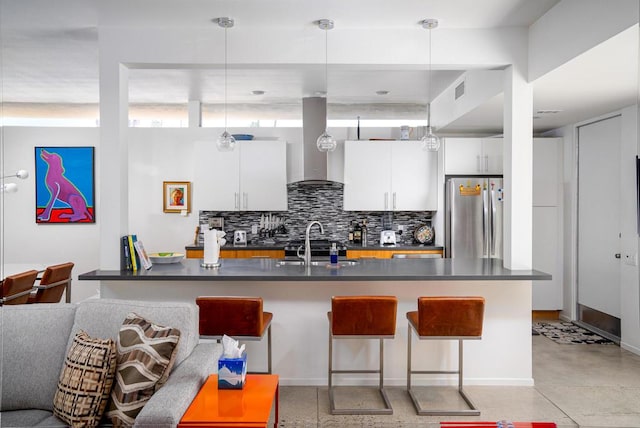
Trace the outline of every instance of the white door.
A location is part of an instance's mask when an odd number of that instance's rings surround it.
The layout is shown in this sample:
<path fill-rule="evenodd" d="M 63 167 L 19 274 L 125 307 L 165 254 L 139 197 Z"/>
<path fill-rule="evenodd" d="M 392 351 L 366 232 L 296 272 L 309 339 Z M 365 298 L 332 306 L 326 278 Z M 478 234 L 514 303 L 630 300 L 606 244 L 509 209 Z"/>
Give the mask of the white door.
<path fill-rule="evenodd" d="M 478 138 L 446 138 L 444 142 L 445 158 L 445 174 L 481 174 L 485 172 L 481 161 L 482 151 L 482 140 Z"/>
<path fill-rule="evenodd" d="M 438 196 L 437 174 L 438 168 L 438 153 L 423 150 L 421 141 L 394 141 L 392 147 L 392 171 L 391 182 L 392 188 L 391 209 L 395 211 L 426 211 L 437 210 Z"/>
<path fill-rule="evenodd" d="M 194 168 L 193 199 L 202 210 L 235 211 L 239 209 L 240 196 L 239 191 L 239 151 L 237 146 L 235 150 L 228 152 L 217 151 L 215 141 L 202 141 L 196 143 L 195 151 Z"/>
<path fill-rule="evenodd" d="M 619 319 L 621 314 L 620 289 L 620 187 L 620 168 L 621 120 L 619 116 L 578 127 L 578 304 Z M 582 316 L 581 320 L 591 323 Z"/>
<path fill-rule="evenodd" d="M 243 141 L 239 144 L 241 153 L 240 166 L 240 205 L 242 211 L 287 211 L 286 164 L 286 142 L 277 140 L 271 141 L 255 141 Z"/>
<path fill-rule="evenodd" d="M 391 190 L 391 172 L 392 166 L 390 146 L 390 141 L 345 141 L 344 191 L 343 206 L 345 211 L 380 211 L 391 210 L 392 197 Z"/>

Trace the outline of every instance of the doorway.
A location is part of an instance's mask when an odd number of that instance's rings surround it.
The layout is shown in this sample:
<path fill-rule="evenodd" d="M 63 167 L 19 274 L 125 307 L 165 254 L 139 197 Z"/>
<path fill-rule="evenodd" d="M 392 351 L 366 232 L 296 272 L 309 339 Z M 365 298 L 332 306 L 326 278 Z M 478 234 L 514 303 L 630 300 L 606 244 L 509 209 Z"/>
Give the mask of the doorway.
<path fill-rule="evenodd" d="M 621 116 L 615 116 L 578 127 L 578 220 L 577 307 L 578 321 L 587 327 L 613 339 L 620 339 L 621 296 L 620 269 L 621 258 L 620 239 L 620 180 Z"/>

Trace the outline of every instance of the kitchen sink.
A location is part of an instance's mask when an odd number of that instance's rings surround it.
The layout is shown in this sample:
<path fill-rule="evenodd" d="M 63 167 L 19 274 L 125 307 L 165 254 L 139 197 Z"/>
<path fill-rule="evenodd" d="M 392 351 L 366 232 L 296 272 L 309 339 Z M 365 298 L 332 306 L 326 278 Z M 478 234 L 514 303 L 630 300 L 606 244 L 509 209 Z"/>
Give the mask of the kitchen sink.
<path fill-rule="evenodd" d="M 277 266 L 304 266 L 304 260 L 288 259 L 281 259 L 277 261 Z M 339 260 L 337 265 L 341 267 L 357 265 L 358 261 L 356 260 L 352 260 L 346 259 L 344 260 Z M 312 260 L 310 263 L 311 266 L 327 266 L 331 263 L 327 260 Z"/>

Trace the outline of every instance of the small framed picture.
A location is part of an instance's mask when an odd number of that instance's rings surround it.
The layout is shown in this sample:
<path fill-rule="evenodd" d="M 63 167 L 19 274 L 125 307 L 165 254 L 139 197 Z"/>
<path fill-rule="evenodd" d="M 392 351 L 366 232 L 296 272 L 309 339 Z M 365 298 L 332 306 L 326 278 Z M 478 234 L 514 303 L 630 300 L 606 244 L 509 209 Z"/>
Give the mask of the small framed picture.
<path fill-rule="evenodd" d="M 175 181 L 163 181 L 163 211 L 167 213 L 179 213 L 185 210 L 188 214 L 191 210 L 191 182 Z"/>

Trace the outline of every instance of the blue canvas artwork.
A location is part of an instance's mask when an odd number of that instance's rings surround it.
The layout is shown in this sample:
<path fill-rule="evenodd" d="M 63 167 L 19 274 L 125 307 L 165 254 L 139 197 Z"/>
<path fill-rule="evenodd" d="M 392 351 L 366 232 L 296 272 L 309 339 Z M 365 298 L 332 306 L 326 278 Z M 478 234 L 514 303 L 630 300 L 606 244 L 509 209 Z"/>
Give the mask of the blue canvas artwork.
<path fill-rule="evenodd" d="M 94 151 L 94 147 L 35 147 L 36 216 L 36 223 L 95 223 Z"/>

